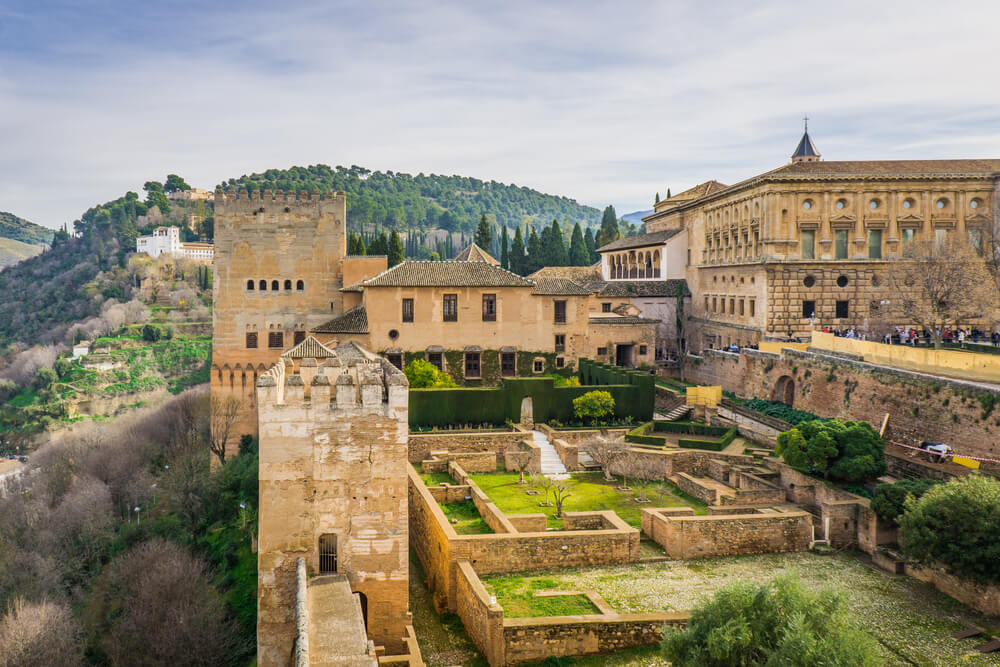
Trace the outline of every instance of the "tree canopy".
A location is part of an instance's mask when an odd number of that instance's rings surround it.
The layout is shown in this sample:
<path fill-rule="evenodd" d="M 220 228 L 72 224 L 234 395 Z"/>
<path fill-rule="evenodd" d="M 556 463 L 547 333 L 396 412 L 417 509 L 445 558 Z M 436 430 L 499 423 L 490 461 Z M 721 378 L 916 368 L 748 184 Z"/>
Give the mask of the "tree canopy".
<path fill-rule="evenodd" d="M 867 422 L 831 420 L 812 420 L 804 422 L 778 436 L 776 451 L 791 466 L 808 471 L 815 471 L 833 479 L 850 482 L 857 482 L 873 479 L 885 472 L 884 448 L 885 442 Z"/>
<path fill-rule="evenodd" d="M 457 386 L 448 375 L 439 370 L 436 366 L 422 359 L 413 359 L 403 370 L 409 382 L 410 389 L 433 388 L 445 388 Z"/>
<path fill-rule="evenodd" d="M 904 512 L 906 499 L 911 497 L 919 498 L 934 486 L 940 484 L 942 481 L 931 479 L 901 479 L 894 483 L 884 483 L 876 486 L 872 495 L 871 507 L 881 519 L 898 524 Z"/>
<path fill-rule="evenodd" d="M 613 206 L 609 205 L 604 210 L 601 218 L 600 229 L 596 238 L 597 248 L 616 240 L 621 237 L 617 215 Z"/>

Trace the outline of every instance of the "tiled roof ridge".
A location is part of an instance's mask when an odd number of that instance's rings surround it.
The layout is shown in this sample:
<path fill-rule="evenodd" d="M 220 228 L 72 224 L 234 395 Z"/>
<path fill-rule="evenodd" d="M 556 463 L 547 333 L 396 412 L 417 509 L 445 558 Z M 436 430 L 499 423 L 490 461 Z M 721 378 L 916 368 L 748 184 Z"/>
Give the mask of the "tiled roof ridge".
<path fill-rule="evenodd" d="M 366 286 L 370 283 L 408 264 L 426 264 L 430 265 L 451 264 L 461 265 L 480 264 L 487 266 L 492 270 L 502 271 L 503 273 L 530 284 L 525 286 L 533 286 L 536 282 L 524 277 L 500 266 L 482 260 L 472 261 L 448 259 L 450 260 L 406 260 L 375 275 L 360 282 L 360 286 Z"/>

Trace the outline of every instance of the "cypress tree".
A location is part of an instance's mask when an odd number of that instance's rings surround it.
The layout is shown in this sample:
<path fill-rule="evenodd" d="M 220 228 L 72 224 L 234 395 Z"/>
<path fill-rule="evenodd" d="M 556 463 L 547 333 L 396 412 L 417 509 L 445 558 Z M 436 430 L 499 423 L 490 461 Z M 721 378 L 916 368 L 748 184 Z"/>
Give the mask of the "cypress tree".
<path fill-rule="evenodd" d="M 500 260 L 502 268 L 510 270 L 508 234 L 506 224 L 504 224 L 502 228 L 501 241 L 501 247 Z"/>
<path fill-rule="evenodd" d="M 596 252 L 597 244 L 592 229 L 588 227 L 584 236 L 584 240 L 589 257 L 589 264 L 595 263 L 598 259 L 598 253 Z"/>
<path fill-rule="evenodd" d="M 509 259 L 509 269 L 515 273 L 523 276 L 525 265 L 525 248 L 522 234 L 520 226 L 517 226 L 510 250 Z"/>
<path fill-rule="evenodd" d="M 553 220 L 552 224 L 549 230 L 549 246 L 546 258 L 546 266 L 565 266 L 569 265 L 569 256 L 560 226 L 557 220 Z"/>
<path fill-rule="evenodd" d="M 541 240 L 534 226 L 531 226 L 527 247 L 527 256 L 524 269 L 526 275 L 534 272 L 543 266 L 542 261 L 543 252 Z"/>
<path fill-rule="evenodd" d="M 574 266 L 586 266 L 590 264 L 590 253 L 586 245 L 580 224 L 576 223 L 574 226 L 571 238 L 569 253 L 569 265 Z"/>
<path fill-rule="evenodd" d="M 617 216 L 613 206 L 609 205 L 604 210 L 602 215 L 601 228 L 596 240 L 599 247 L 618 239 L 621 235 L 618 224 Z"/>
<path fill-rule="evenodd" d="M 402 241 L 397 231 L 393 228 L 387 254 L 389 267 L 395 266 L 403 262 L 404 258 L 404 251 Z"/>
<path fill-rule="evenodd" d="M 660 196 L 658 192 L 656 192 L 655 197 L 654 204 L 658 204 L 660 201 Z"/>
<path fill-rule="evenodd" d="M 367 249 L 367 254 L 374 255 L 389 255 L 389 241 L 384 231 L 382 231 L 370 244 Z"/>

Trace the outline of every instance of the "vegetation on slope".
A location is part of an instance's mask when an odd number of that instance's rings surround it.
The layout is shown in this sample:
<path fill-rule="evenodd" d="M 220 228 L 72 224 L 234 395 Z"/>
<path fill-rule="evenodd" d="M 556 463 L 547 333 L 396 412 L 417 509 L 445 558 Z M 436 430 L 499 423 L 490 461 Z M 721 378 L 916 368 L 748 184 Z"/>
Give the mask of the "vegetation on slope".
<path fill-rule="evenodd" d="M 34 245 L 51 243 L 54 234 L 53 230 L 41 226 L 8 212 L 0 211 L 0 237 L 6 238 Z"/>

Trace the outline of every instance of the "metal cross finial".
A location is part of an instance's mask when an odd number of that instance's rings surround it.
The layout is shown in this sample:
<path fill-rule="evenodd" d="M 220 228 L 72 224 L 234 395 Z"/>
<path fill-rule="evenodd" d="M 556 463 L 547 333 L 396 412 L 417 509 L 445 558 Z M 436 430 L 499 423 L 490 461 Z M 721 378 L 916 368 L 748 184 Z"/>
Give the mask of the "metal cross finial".
<path fill-rule="evenodd" d="M 808 130 L 808 121 L 809 119 L 807 115 L 804 116 L 805 129 L 806 133 Z"/>

